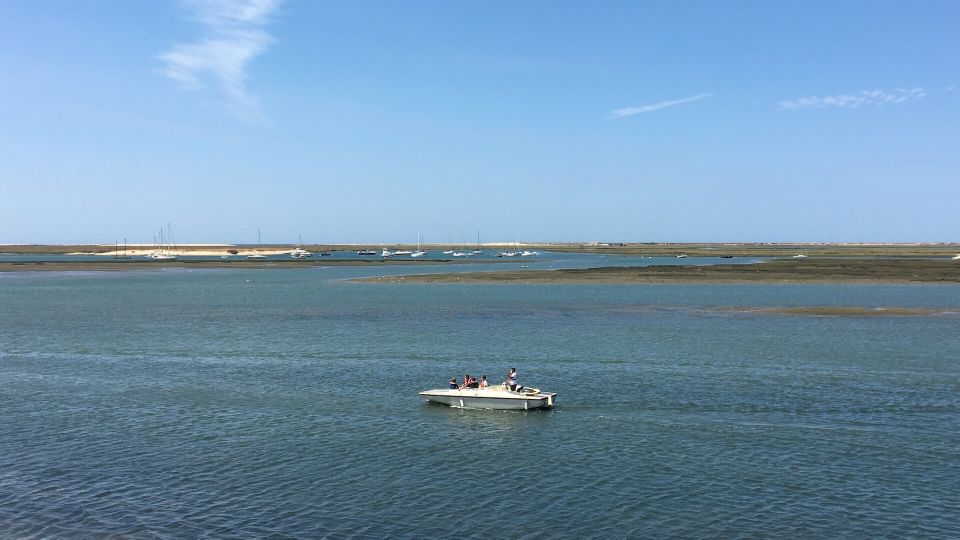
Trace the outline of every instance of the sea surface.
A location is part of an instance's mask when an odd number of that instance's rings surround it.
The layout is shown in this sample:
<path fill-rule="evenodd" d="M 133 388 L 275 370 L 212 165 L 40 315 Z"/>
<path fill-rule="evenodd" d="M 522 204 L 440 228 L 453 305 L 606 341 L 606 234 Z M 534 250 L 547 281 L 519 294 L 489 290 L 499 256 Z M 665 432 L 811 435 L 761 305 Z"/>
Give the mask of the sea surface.
<path fill-rule="evenodd" d="M 555 538 L 601 537 L 960 538 L 960 315 L 960 285 L 552 285 L 358 284 L 348 277 L 459 269 L 450 267 L 316 267 L 295 269 L 155 270 L 124 272 L 0 273 L 0 537 L 26 538 L 122 536 L 135 538 L 226 537 Z M 460 410 L 424 403 L 416 394 L 467 373 L 501 381 L 510 367 L 517 367 L 523 384 L 559 392 L 558 405 L 547 412 Z M 810 316 L 748 311 L 757 307 L 832 306 L 947 308 L 946 313 L 918 316 Z M 534 265 L 609 265 L 621 258 L 558 257 Z"/>

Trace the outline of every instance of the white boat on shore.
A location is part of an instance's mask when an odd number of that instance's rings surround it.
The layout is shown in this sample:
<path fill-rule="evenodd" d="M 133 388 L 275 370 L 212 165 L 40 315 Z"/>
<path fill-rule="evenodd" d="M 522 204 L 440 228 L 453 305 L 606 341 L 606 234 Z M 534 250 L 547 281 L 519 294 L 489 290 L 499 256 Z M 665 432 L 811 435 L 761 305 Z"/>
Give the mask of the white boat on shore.
<path fill-rule="evenodd" d="M 491 409 L 512 410 L 525 410 L 554 407 L 557 393 L 553 392 L 543 392 L 535 388 L 525 388 L 520 391 L 511 391 L 505 384 L 483 388 L 453 389 L 436 389 L 419 392 L 419 395 L 429 401 L 457 408 Z"/>

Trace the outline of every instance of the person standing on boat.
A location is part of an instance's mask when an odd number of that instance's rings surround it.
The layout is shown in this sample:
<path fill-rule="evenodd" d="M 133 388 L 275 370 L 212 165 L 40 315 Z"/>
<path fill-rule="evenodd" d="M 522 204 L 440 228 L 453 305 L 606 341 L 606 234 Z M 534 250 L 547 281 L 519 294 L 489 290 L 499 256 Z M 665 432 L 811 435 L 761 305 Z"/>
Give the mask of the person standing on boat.
<path fill-rule="evenodd" d="M 523 387 L 519 385 L 518 380 L 518 374 L 516 368 L 511 367 L 507 377 L 507 382 L 511 391 L 517 391 Z"/>

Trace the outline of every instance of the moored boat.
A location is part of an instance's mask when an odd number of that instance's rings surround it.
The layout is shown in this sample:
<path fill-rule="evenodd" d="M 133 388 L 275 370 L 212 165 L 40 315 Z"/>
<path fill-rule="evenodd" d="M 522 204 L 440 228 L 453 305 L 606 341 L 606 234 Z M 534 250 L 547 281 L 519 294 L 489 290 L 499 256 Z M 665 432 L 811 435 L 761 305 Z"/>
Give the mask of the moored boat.
<path fill-rule="evenodd" d="M 553 392 L 543 392 L 535 388 L 525 388 L 519 391 L 511 391 L 505 384 L 483 388 L 443 389 L 436 389 L 419 392 L 420 396 L 432 402 L 459 408 L 493 409 L 512 410 L 525 410 L 554 407 L 557 393 Z"/>

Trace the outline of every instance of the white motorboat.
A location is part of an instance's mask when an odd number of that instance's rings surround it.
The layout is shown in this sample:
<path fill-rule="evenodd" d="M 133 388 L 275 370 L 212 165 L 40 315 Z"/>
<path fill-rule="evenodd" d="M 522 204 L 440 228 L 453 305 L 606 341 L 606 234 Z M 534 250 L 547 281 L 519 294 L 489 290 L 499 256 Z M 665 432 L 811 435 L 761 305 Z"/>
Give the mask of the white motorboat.
<path fill-rule="evenodd" d="M 314 254 L 302 248 L 302 239 L 298 234 L 298 245 L 294 250 L 290 252 L 290 257 L 296 259 L 309 258 Z"/>
<path fill-rule="evenodd" d="M 960 260 L 960 254 L 958 254 L 951 258 L 951 260 Z"/>
<path fill-rule="evenodd" d="M 800 253 L 793 256 L 791 257 L 794 259 L 804 259 L 808 257 L 804 254 Z"/>
<path fill-rule="evenodd" d="M 535 388 L 524 388 L 520 391 L 512 391 L 505 385 L 498 385 L 485 388 L 453 389 L 436 389 L 419 392 L 419 395 L 429 401 L 458 408 L 524 410 L 553 407 L 556 402 L 557 392 L 543 392 Z"/>

